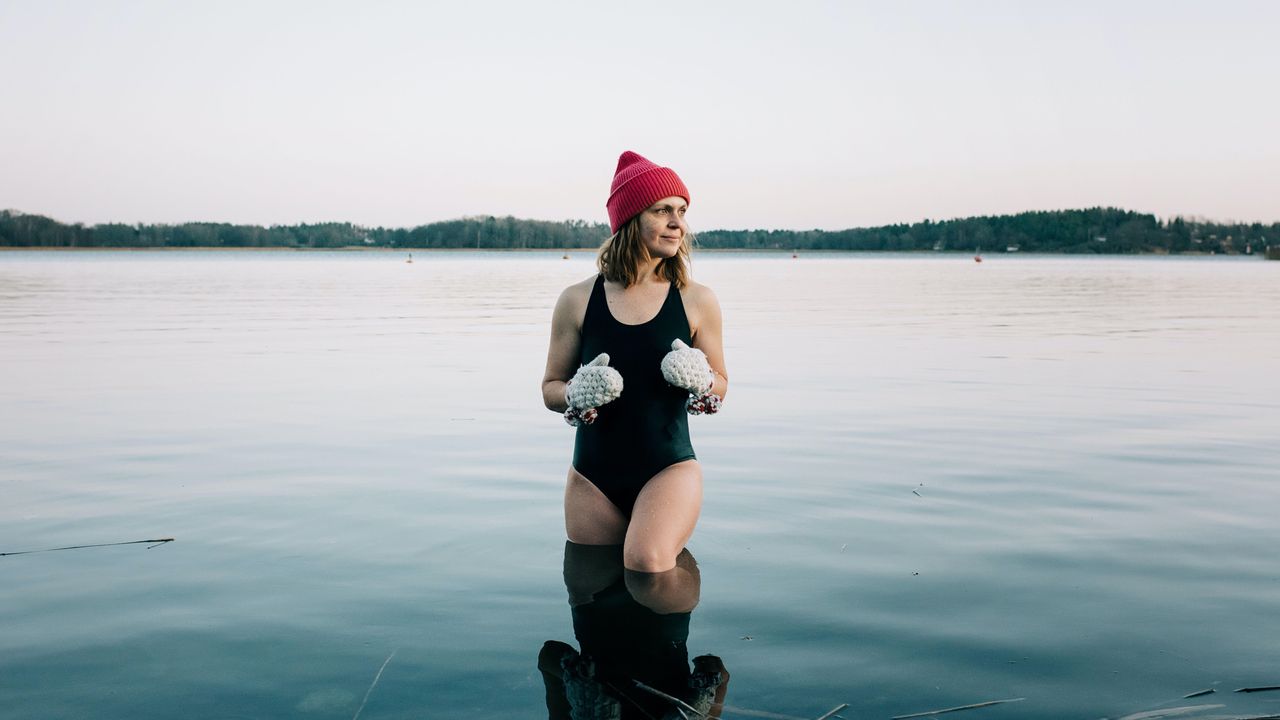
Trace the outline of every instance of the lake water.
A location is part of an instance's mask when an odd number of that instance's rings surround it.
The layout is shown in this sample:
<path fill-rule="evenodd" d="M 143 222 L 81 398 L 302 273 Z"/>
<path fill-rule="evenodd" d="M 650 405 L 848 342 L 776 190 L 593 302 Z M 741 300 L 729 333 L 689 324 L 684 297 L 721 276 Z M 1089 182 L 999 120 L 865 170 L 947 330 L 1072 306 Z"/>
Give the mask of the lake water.
<path fill-rule="evenodd" d="M 1241 258 L 1124 258 L 844 255 L 699 254 L 694 277 L 716 289 L 724 309 L 731 392 L 721 415 L 690 419 L 706 478 L 704 512 L 690 547 L 699 569 L 681 587 L 701 600 L 687 620 L 687 655 L 718 655 L 728 672 L 723 717 L 816 717 L 845 702 L 844 718 L 884 718 L 1000 699 L 1025 699 L 947 717 L 1096 719 L 1196 705 L 1177 717 L 1238 717 L 1280 712 L 1280 692 L 1234 693 L 1233 689 L 1280 684 L 1280 262 Z M 550 310 L 560 288 L 593 272 L 591 254 L 419 253 L 409 265 L 399 253 L 82 252 L 0 253 L 0 552 L 174 537 L 163 546 L 126 545 L 0 557 L 0 718 L 546 718 L 549 680 L 537 665 L 547 640 L 578 647 L 566 588 L 561 496 L 573 432 L 539 402 Z"/>

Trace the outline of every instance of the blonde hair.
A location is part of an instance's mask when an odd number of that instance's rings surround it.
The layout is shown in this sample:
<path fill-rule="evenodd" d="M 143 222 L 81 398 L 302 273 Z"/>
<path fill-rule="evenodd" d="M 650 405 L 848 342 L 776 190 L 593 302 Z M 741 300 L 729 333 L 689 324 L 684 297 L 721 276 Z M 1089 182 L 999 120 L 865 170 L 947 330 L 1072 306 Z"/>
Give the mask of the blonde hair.
<path fill-rule="evenodd" d="M 640 238 L 640 215 L 636 215 L 625 222 L 619 230 L 603 242 L 598 251 L 597 265 L 606 280 L 620 283 L 627 288 L 639 280 L 640 266 L 650 257 Z M 694 241 L 693 233 L 685 232 L 676 255 L 659 261 L 656 273 L 674 284 L 677 289 L 685 289 L 690 279 L 691 252 Z"/>

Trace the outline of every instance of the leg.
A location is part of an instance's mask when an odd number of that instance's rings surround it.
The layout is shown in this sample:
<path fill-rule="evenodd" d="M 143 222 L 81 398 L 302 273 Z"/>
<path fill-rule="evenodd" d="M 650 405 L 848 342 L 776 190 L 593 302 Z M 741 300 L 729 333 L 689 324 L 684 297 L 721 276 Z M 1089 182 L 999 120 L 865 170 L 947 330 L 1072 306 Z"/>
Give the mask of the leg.
<path fill-rule="evenodd" d="M 699 463 L 694 459 L 674 464 L 662 470 L 645 484 L 636 501 L 629 526 L 627 525 L 624 546 L 624 564 L 627 569 L 647 573 L 664 572 L 675 567 L 677 557 L 692 534 L 699 515 L 702 495 L 702 473 Z"/>
<path fill-rule="evenodd" d="M 565 494 L 565 520 L 568 539 L 572 542 L 583 545 L 619 545 L 623 543 L 627 526 L 627 520 L 613 503 L 594 485 L 575 469 L 570 467 Z"/>
<path fill-rule="evenodd" d="M 624 576 L 627 590 L 636 601 L 658 614 L 691 612 L 700 600 L 700 572 L 693 556 L 686 547 L 676 558 L 676 567 L 666 572 L 651 573 L 626 570 Z"/>
<path fill-rule="evenodd" d="M 565 544 L 563 571 L 564 579 L 571 607 L 575 607 L 592 601 L 595 594 L 608 587 L 623 575 L 622 557 L 622 548 L 620 544 L 604 545 L 582 545 L 570 541 Z"/>

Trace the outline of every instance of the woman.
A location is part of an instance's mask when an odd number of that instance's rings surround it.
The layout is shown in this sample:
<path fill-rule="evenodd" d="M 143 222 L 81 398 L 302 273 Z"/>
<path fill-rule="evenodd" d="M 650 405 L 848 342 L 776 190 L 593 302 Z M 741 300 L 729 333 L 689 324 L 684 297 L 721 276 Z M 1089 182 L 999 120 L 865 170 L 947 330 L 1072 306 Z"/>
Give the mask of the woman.
<path fill-rule="evenodd" d="M 554 309 L 547 365 L 542 385 L 544 403 L 578 428 L 565 495 L 565 519 L 569 541 L 585 545 L 623 545 L 624 566 L 630 570 L 653 573 L 671 570 L 694 529 L 701 506 L 702 473 L 689 440 L 687 413 L 715 412 L 727 391 L 718 300 L 709 288 L 689 280 L 690 237 L 685 218 L 690 193 L 676 173 L 629 151 L 621 155 L 606 205 L 612 234 L 601 246 L 597 263 L 601 273 L 564 289 Z"/>

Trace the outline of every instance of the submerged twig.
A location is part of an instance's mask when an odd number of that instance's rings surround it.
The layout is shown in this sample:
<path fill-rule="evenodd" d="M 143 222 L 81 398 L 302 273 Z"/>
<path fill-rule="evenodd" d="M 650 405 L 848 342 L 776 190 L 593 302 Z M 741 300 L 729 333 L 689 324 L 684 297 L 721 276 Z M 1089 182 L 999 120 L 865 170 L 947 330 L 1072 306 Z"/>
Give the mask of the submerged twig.
<path fill-rule="evenodd" d="M 751 717 L 768 718 L 772 720 L 808 720 L 807 718 L 766 711 L 754 710 L 727 705 L 721 705 L 722 713 L 726 713 L 736 715 L 742 715 Z"/>
<path fill-rule="evenodd" d="M 1183 699 L 1188 699 L 1202 696 L 1215 693 L 1217 691 L 1213 688 L 1209 688 L 1191 693 L 1183 696 Z"/>
<path fill-rule="evenodd" d="M 849 707 L 848 703 L 843 703 L 824 714 L 815 720 L 827 720 L 841 711 Z"/>
<path fill-rule="evenodd" d="M 0 557 L 7 556 L 40 553 L 67 550 L 91 548 L 135 544 L 147 544 L 151 545 L 147 549 L 175 541 L 175 538 L 160 538 L 134 541 L 91 544 L 72 546 L 35 550 L 10 552 L 0 552 Z"/>
<path fill-rule="evenodd" d="M 1138 712 L 1124 716 L 1118 720 L 1157 720 L 1163 718 L 1196 714 L 1200 714 L 1209 710 L 1226 707 L 1222 704 L 1205 704 L 1161 709 Z"/>
<path fill-rule="evenodd" d="M 1240 688 L 1234 691 L 1238 693 L 1248 693 L 1280 690 L 1280 686 L 1263 686 L 1259 687 L 1248 687 Z"/>
<path fill-rule="evenodd" d="M 1026 698 L 1012 698 L 1006 699 L 989 701 L 960 706 L 924 712 L 895 716 L 891 720 L 905 720 L 909 718 L 914 718 L 930 716 L 959 711 L 979 708 L 1020 701 Z"/>
<path fill-rule="evenodd" d="M 352 720 L 357 720 L 364 708 L 374 688 L 378 682 L 383 672 L 398 650 L 392 651 L 386 659 L 376 674 Z"/>
<path fill-rule="evenodd" d="M 706 715 L 682 700 L 666 693 L 651 687 L 637 680 L 632 681 L 637 687 L 667 700 L 676 704 L 678 708 L 683 708 L 701 717 L 706 717 Z"/>

